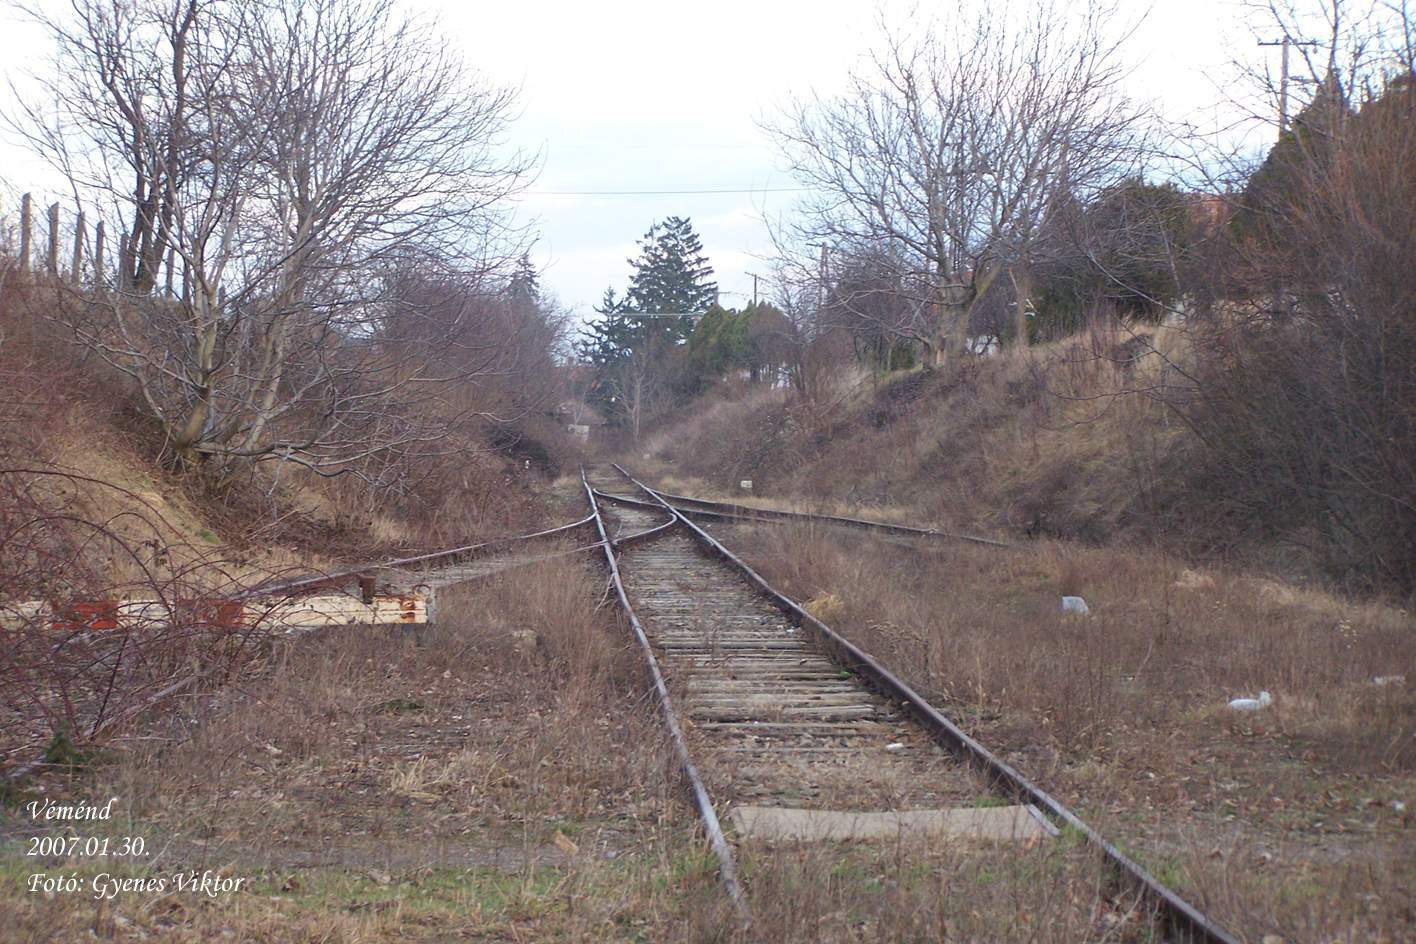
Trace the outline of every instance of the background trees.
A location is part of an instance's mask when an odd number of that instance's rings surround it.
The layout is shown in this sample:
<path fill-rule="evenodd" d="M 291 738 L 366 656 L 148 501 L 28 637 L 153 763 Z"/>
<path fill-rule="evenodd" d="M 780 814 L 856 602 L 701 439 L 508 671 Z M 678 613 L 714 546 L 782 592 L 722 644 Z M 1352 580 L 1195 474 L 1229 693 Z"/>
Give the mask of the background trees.
<path fill-rule="evenodd" d="M 824 323 L 843 330 L 850 338 L 856 357 L 876 370 L 885 371 L 915 366 L 918 351 L 928 349 L 930 343 L 931 319 L 920 310 L 929 306 L 920 299 L 928 297 L 928 286 L 908 284 L 897 266 L 891 260 L 876 253 L 862 252 L 849 255 L 838 265 L 820 316 Z"/>
<path fill-rule="evenodd" d="M 1191 381 L 1171 402 L 1202 440 L 1211 472 L 1224 486 L 1222 499 L 1239 517 L 1285 531 L 1311 550 L 1332 574 L 1351 584 L 1392 584 L 1410 593 L 1416 586 L 1416 565 L 1409 550 L 1416 545 L 1416 233 L 1410 222 L 1416 212 L 1416 82 L 1408 71 L 1396 75 L 1357 104 L 1335 106 L 1346 117 L 1320 136 L 1301 132 L 1281 143 L 1253 189 L 1256 199 L 1226 261 L 1239 292 L 1196 313 L 1193 335 L 1197 346 Z"/>
<path fill-rule="evenodd" d="M 696 388 L 702 388 L 714 380 L 733 373 L 743 373 L 749 382 L 780 383 L 787 379 L 792 361 L 793 327 L 782 311 L 768 303 L 750 303 L 741 310 L 723 308 L 715 303 L 695 325 L 686 347 L 688 382 Z"/>
<path fill-rule="evenodd" d="M 1223 208 L 1220 198 L 1187 193 L 1172 183 L 1149 183 L 1139 177 L 1123 180 L 1082 201 L 1075 200 L 1059 205 L 1045 221 L 1039 236 L 1045 260 L 1034 269 L 1036 305 L 1029 329 L 1033 339 L 1057 339 L 1078 330 L 1095 317 L 1120 318 L 1139 323 L 1160 321 L 1182 304 L 1182 296 L 1195 288 L 1202 245 L 1210 235 L 1205 224 L 1212 205 Z"/>
<path fill-rule="evenodd" d="M 499 147 L 515 99 L 510 91 L 480 82 L 449 51 L 430 23 L 403 16 L 389 0 L 137 0 L 129 5 L 77 0 L 70 16 L 45 18 L 58 46 L 62 73 L 53 113 L 34 114 L 33 137 L 100 209 L 129 221 L 115 286 L 63 310 L 77 340 L 130 379 L 176 461 L 224 478 L 251 462 L 278 458 L 328 475 L 360 470 L 386 453 L 415 453 L 439 441 L 450 416 L 436 407 L 440 383 L 508 367 L 486 344 L 512 348 L 522 335 L 485 333 L 467 359 L 410 359 L 416 344 L 465 338 L 478 307 L 426 306 L 427 286 L 456 283 L 464 294 L 492 294 L 505 289 L 502 200 L 518 186 L 529 161 Z"/>
<path fill-rule="evenodd" d="M 716 302 L 718 290 L 700 240 L 688 219 L 673 216 L 652 225 L 639 242 L 640 255 L 629 261 L 633 267 L 629 290 L 621 299 L 609 288 L 596 311 L 602 318 L 587 326 L 577 350 L 595 367 L 596 379 L 590 395 L 612 421 L 624 426 L 637 442 L 647 417 L 668 400 L 677 377 L 681 378 L 682 347 L 692 333 L 695 319 Z"/>
<path fill-rule="evenodd" d="M 1079 11 L 1047 3 L 1026 11 L 972 3 L 917 36 L 892 36 L 865 72 L 853 76 L 850 92 L 839 98 L 798 104 L 773 131 L 797 179 L 822 195 L 806 203 L 791 233 L 800 244 L 826 244 L 848 254 L 868 253 L 895 270 L 894 279 L 916 302 L 901 334 L 919 341 L 929 363 L 939 363 L 946 352 L 964 353 L 972 311 L 999 278 L 1007 280 L 1015 297 L 1012 337 L 1023 344 L 1043 221 L 1060 201 L 1095 192 L 1127 175 L 1146 151 L 1142 120 L 1119 91 L 1122 72 L 1112 9 L 1091 5 Z"/>

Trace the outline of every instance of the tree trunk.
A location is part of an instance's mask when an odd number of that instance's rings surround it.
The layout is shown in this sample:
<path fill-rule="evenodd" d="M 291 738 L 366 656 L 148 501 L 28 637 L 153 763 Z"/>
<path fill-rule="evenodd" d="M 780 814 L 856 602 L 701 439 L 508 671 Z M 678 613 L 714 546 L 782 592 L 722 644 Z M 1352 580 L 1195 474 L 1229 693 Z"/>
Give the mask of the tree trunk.
<path fill-rule="evenodd" d="M 969 289 L 963 286 L 951 285 L 943 288 L 940 306 L 939 337 L 934 351 L 937 367 L 949 357 L 956 357 L 966 353 L 970 312 Z"/>
<path fill-rule="evenodd" d="M 1030 327 L 1028 317 L 1032 287 L 1031 271 L 1025 266 L 1019 266 L 1012 271 L 1012 278 L 1015 290 L 1015 310 L 1013 320 L 1013 343 L 1020 347 L 1027 347 L 1030 342 Z"/>

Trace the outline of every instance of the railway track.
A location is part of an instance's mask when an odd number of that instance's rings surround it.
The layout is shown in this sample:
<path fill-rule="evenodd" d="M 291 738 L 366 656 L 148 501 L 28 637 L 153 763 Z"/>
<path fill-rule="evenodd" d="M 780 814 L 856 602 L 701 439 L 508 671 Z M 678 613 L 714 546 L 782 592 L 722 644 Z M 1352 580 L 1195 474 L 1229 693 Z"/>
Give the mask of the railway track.
<path fill-rule="evenodd" d="M 921 838 L 927 841 L 1047 841 L 1066 828 L 1096 852 L 1133 901 L 1138 897 L 1170 940 L 1233 944 L 1237 940 L 1126 857 L 1068 810 L 972 739 L 876 661 L 776 591 L 694 520 L 697 516 L 738 517 L 758 511 L 667 496 L 639 483 L 618 467 L 582 470 L 583 484 L 617 594 L 629 617 L 729 895 L 750 922 L 750 900 L 738 875 L 736 854 L 765 842 Z M 886 525 L 883 530 L 938 536 L 934 531 Z M 1149 925 L 1147 917 L 1133 914 L 1128 919 Z M 876 525 L 843 518 L 838 524 Z M 824 517 L 784 512 L 783 517 Z"/>
<path fill-rule="evenodd" d="M 792 511 L 674 494 L 656 490 L 660 499 L 671 503 L 680 510 L 701 518 L 750 521 L 748 522 L 816 522 L 870 531 L 889 536 L 916 538 L 939 538 L 1004 548 L 1014 546 L 1008 542 L 976 535 L 826 513 Z"/>

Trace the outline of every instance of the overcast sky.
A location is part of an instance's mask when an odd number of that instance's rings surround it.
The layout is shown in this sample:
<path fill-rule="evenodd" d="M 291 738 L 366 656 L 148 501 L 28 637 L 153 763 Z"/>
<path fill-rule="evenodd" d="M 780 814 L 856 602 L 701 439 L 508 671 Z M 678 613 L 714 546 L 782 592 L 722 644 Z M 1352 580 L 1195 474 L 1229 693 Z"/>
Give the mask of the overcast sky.
<path fill-rule="evenodd" d="M 750 271 L 763 273 L 770 242 L 762 218 L 789 210 L 793 194 L 773 191 L 794 186 L 756 122 L 772 118 L 789 99 L 833 91 L 878 41 L 877 19 L 899 22 L 916 9 L 927 14 L 946 7 L 928 3 L 831 0 L 718 0 L 710 5 L 651 0 L 497 0 L 422 0 L 409 6 L 440 18 L 449 42 L 492 81 L 521 88 L 520 114 L 510 144 L 543 153 L 540 175 L 520 201 L 519 214 L 539 235 L 533 254 L 548 287 L 573 311 L 584 316 L 609 285 L 623 292 L 636 241 L 653 222 L 671 214 L 691 217 L 716 270 L 725 305 L 739 305 L 751 295 Z M 1231 122 L 1236 112 L 1223 104 L 1235 56 L 1258 62 L 1277 51 L 1258 49 L 1243 6 L 1236 0 L 1121 0 L 1122 20 L 1141 23 L 1127 49 L 1135 67 L 1130 94 L 1157 102 L 1165 114 L 1210 128 Z M 24 95 L 40 94 L 20 73 L 42 66 L 45 37 L 6 11 L 0 33 L 0 58 Z M 54 190 L 55 181 L 10 139 L 0 151 L 0 177 L 8 196 L 25 189 Z M 710 195 L 606 192 L 731 190 Z M 67 0 L 36 0 L 42 6 L 67 7 Z"/>

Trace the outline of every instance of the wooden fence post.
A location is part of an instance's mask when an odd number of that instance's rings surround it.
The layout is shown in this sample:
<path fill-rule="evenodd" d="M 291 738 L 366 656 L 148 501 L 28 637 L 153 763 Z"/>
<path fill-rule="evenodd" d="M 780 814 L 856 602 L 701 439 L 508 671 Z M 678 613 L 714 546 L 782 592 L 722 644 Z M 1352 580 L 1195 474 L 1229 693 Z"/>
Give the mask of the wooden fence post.
<path fill-rule="evenodd" d="M 77 216 L 70 273 L 70 281 L 76 285 L 80 282 L 82 271 L 84 241 L 85 237 L 85 213 L 79 209 Z"/>
<path fill-rule="evenodd" d="M 49 209 L 49 237 L 47 261 L 47 270 L 51 276 L 57 276 L 59 271 L 58 267 L 59 247 L 59 220 L 60 210 L 59 205 L 56 201 Z"/>
<path fill-rule="evenodd" d="M 20 257 L 19 262 L 21 272 L 28 272 L 30 266 L 32 211 L 32 201 L 30 193 L 25 193 L 22 198 L 21 207 Z"/>
<path fill-rule="evenodd" d="M 95 234 L 94 259 L 94 288 L 101 289 L 105 288 L 104 275 L 105 225 L 101 218 L 96 225 Z"/>

